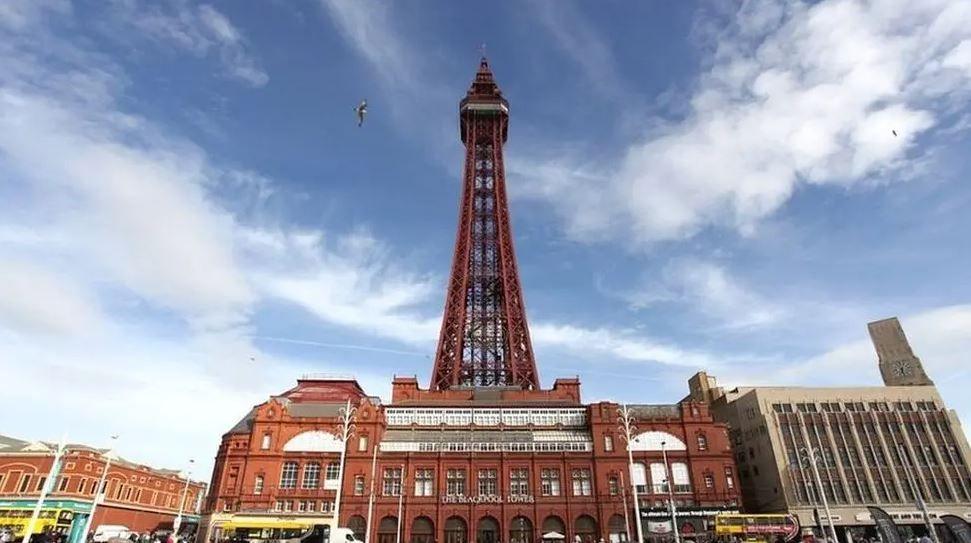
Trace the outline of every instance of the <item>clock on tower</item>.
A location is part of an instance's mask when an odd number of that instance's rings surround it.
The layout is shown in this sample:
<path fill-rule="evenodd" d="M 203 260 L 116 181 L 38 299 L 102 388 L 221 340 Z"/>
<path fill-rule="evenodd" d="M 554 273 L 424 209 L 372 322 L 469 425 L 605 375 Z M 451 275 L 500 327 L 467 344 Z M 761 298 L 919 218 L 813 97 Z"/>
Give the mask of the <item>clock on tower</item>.
<path fill-rule="evenodd" d="M 891 318 L 868 323 L 869 332 L 878 355 L 880 371 L 885 385 L 890 386 L 932 386 L 933 383 L 925 373 L 920 360 L 914 353 L 897 318 Z"/>

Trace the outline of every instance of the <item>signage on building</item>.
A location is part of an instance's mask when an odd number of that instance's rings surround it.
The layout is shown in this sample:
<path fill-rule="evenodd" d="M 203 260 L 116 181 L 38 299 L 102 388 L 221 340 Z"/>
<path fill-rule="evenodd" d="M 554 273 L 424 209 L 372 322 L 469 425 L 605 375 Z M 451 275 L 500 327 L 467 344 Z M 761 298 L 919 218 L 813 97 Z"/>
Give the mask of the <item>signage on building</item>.
<path fill-rule="evenodd" d="M 739 513 L 739 508 L 724 508 L 678 507 L 676 514 L 679 517 L 712 517 L 721 513 Z M 671 515 L 669 508 L 653 508 L 640 511 L 643 518 L 669 518 Z"/>
<path fill-rule="evenodd" d="M 509 495 L 504 500 L 502 495 L 477 495 L 473 496 L 459 495 L 441 495 L 441 503 L 446 504 L 479 504 L 484 503 L 497 504 L 508 503 L 513 504 L 534 503 L 534 497 L 531 495 Z"/>

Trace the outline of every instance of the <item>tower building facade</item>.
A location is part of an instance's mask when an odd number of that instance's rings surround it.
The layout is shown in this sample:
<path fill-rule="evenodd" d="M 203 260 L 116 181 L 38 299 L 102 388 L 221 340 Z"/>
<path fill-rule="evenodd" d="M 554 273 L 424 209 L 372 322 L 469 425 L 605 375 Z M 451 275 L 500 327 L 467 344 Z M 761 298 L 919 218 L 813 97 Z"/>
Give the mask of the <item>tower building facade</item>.
<path fill-rule="evenodd" d="M 312 375 L 298 381 L 297 386 L 258 405 L 224 435 L 217 456 L 204 521 L 206 541 L 236 537 L 252 541 L 291 534 L 315 526 L 352 528 L 358 539 L 372 543 L 551 543 L 637 540 L 639 522 L 646 539 L 669 540 L 674 529 L 668 502 L 677 506 L 677 529 L 699 541 L 711 537 L 715 513 L 739 510 L 740 500 L 726 426 L 713 420 L 704 402 L 688 400 L 675 404 L 628 405 L 634 427 L 629 448 L 618 423 L 619 405 L 610 401 L 583 403 L 579 378 L 557 378 L 548 389 L 541 386 L 529 334 L 521 286 L 517 270 L 504 175 L 503 147 L 508 137 L 510 110 L 485 58 L 459 107 L 460 136 L 466 147 L 459 218 L 441 332 L 427 389 L 414 377 L 394 377 L 390 404 L 367 395 L 354 380 Z M 350 412 L 354 427 L 346 441 L 339 430 Z M 635 515 L 635 492 L 641 517 Z"/>

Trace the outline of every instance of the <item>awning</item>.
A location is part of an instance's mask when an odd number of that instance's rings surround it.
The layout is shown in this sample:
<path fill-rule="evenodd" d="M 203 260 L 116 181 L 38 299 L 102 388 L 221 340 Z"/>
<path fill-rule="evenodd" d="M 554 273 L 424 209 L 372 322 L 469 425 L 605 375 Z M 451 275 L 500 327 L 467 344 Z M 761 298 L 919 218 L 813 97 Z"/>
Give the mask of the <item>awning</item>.
<path fill-rule="evenodd" d="M 314 523 L 312 519 L 305 522 L 301 522 L 290 520 L 283 521 L 268 519 L 266 520 L 240 521 L 230 521 L 220 525 L 224 529 L 257 528 L 257 529 L 268 528 L 291 528 L 295 529 L 308 528 L 312 527 Z"/>
<path fill-rule="evenodd" d="M 543 539 L 554 539 L 561 540 L 566 539 L 564 535 L 560 533 L 555 531 L 551 531 L 543 535 Z"/>

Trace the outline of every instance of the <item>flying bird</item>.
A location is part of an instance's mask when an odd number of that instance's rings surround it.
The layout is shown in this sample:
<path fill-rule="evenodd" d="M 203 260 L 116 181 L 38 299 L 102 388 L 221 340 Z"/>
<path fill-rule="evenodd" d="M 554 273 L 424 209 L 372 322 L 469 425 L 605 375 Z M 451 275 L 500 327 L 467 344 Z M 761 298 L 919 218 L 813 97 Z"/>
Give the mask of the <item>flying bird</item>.
<path fill-rule="evenodd" d="M 356 113 L 358 121 L 357 126 L 361 127 L 364 121 L 365 117 L 367 113 L 367 99 L 363 99 L 354 109 Z"/>
<path fill-rule="evenodd" d="M 897 133 L 895 130 L 892 130 L 892 133 L 896 138 L 898 134 Z"/>

